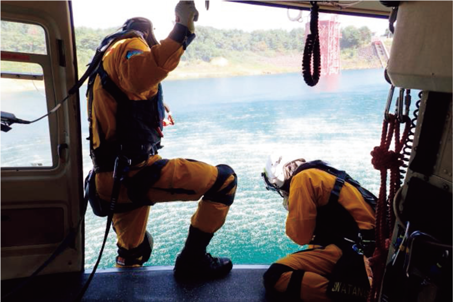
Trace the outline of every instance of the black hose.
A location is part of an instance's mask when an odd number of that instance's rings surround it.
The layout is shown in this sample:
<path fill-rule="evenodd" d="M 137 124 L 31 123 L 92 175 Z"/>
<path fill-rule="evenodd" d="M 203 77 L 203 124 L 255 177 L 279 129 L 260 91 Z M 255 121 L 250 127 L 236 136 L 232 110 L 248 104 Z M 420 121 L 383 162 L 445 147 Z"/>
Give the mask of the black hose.
<path fill-rule="evenodd" d="M 422 90 L 418 95 L 419 99 L 416 103 L 416 107 L 413 113 L 414 117 L 415 118 L 411 119 L 411 123 L 409 133 L 405 142 L 405 144 L 403 148 L 403 159 L 402 157 L 403 162 L 402 169 L 400 169 L 401 174 L 406 174 L 409 163 L 410 158 L 413 147 L 414 137 L 415 139 L 415 133 L 418 116 L 422 95 Z"/>
<path fill-rule="evenodd" d="M 310 86 L 315 86 L 318 82 L 320 77 L 321 71 L 321 59 L 319 39 L 318 26 L 318 11 L 319 7 L 314 0 L 310 3 L 312 4 L 310 25 L 310 29 L 311 33 L 307 37 L 304 49 L 302 64 L 302 72 L 305 82 Z M 313 74 L 312 71 L 312 58 L 313 60 Z"/>

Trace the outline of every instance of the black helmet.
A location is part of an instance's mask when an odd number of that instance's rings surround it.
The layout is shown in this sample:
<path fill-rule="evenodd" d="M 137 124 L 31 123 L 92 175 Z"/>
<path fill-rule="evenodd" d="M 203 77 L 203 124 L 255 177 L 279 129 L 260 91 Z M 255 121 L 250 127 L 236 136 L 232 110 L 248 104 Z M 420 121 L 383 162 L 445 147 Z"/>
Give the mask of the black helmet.
<path fill-rule="evenodd" d="M 145 34 L 146 40 L 150 48 L 154 45 L 158 44 L 157 40 L 154 35 L 153 27 L 152 23 L 149 19 L 141 17 L 136 17 L 134 18 L 129 19 L 123 24 L 122 29 L 123 31 L 132 30 L 136 30 L 141 32 Z"/>

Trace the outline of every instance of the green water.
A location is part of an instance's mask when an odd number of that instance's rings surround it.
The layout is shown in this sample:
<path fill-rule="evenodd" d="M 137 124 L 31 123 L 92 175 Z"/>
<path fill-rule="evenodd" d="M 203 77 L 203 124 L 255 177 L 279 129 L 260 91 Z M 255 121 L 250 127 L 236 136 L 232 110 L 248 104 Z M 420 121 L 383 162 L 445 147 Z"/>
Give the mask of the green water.
<path fill-rule="evenodd" d="M 207 250 L 214 255 L 230 257 L 235 264 L 269 264 L 289 253 L 297 251 L 299 247 L 288 239 L 285 234 L 286 212 L 282 206 L 280 197 L 264 188 L 260 175 L 269 154 L 276 150 L 294 153 L 308 160 L 321 159 L 345 171 L 377 195 L 379 183 L 379 173 L 372 168 L 370 151 L 379 144 L 384 109 L 389 88 L 383 77 L 383 69 L 344 71 L 339 76 L 324 76 L 315 88 L 308 87 L 299 74 L 291 74 L 188 80 L 184 81 L 163 81 L 165 101 L 171 108 L 177 125 L 165 128 L 163 143 L 164 147 L 160 153 L 164 158 L 190 158 L 213 164 L 229 164 L 238 174 L 238 188 L 235 201 L 231 207 L 224 226 L 216 233 Z M 191 218 L 197 207 L 197 202 L 175 202 L 157 205 L 152 207 L 147 228 L 154 238 L 154 249 L 151 259 L 144 265 L 173 265 L 176 256 L 184 244 Z M 26 131 L 17 126 L 14 137 L 2 134 L 2 166 L 15 165 L 20 159 L 27 158 L 31 145 L 37 161 L 46 164 L 46 155 L 49 151 L 48 138 L 26 136 Z M 89 207 L 86 217 L 86 233 L 85 268 L 91 268 L 96 261 L 103 237 L 106 219 L 94 216 Z M 111 231 L 99 268 L 113 267 L 117 249 L 115 234 Z M 88 146 L 85 139 L 88 135 L 85 100 L 81 102 L 84 169 L 85 175 L 91 167 Z M 32 111 L 30 116 L 19 116 L 24 119 L 37 117 L 38 113 Z M 47 120 L 38 122 L 35 127 L 46 127 Z M 35 100 L 24 98 L 31 105 Z M 86 95 L 82 88 L 80 96 Z"/>
<path fill-rule="evenodd" d="M 345 71 L 340 76 L 322 79 L 316 88 L 308 88 L 299 74 L 208 79 L 164 82 L 165 101 L 169 104 L 177 124 L 166 128 L 161 155 L 165 158 L 192 158 L 212 164 L 229 164 L 238 174 L 238 188 L 235 201 L 231 207 L 225 224 L 215 235 L 208 249 L 212 254 L 231 257 L 234 264 L 269 264 L 289 253 L 297 251 L 299 247 L 285 236 L 286 210 L 281 206 L 281 197 L 264 189 L 260 175 L 269 154 L 274 150 L 292 151 L 309 160 L 322 159 L 337 167 L 344 169 L 374 193 L 378 193 L 379 175 L 371 165 L 370 150 L 379 143 L 384 108 L 389 86 L 382 77 L 382 70 Z M 173 265 L 176 256 L 184 244 L 191 217 L 197 206 L 196 202 L 174 202 L 152 206 L 147 229 L 153 234 L 155 244 L 152 257 L 145 265 Z M 89 211 L 86 221 L 86 268 L 92 267 L 97 258 L 105 227 L 105 219 L 96 217 Z M 111 232 L 100 267 L 113 267 L 116 254 L 116 236 Z"/>

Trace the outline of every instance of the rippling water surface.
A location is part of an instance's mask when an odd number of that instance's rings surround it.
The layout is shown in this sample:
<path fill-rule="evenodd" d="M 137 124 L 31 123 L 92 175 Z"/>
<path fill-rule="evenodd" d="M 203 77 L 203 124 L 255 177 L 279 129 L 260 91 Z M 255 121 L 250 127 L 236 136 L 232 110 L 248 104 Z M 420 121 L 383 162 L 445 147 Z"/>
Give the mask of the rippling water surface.
<path fill-rule="evenodd" d="M 285 236 L 285 226 L 286 212 L 282 206 L 280 197 L 264 188 L 260 175 L 269 154 L 274 150 L 283 150 L 299 154 L 309 160 L 322 159 L 347 171 L 372 191 L 377 193 L 379 184 L 379 173 L 372 168 L 370 150 L 379 143 L 384 107 L 389 87 L 382 77 L 382 70 L 363 70 L 359 71 L 345 71 L 338 77 L 323 78 L 316 88 L 308 88 L 299 74 L 294 74 L 173 81 L 164 82 L 164 98 L 171 108 L 177 124 L 166 128 L 161 155 L 166 158 L 192 158 L 212 164 L 227 164 L 234 168 L 238 176 L 238 188 L 235 201 L 231 207 L 225 224 L 215 235 L 208 249 L 212 254 L 231 257 L 235 264 L 268 264 L 285 255 L 298 250 L 298 246 Z M 196 202 L 174 202 L 152 206 L 147 229 L 153 234 L 155 243 L 152 257 L 145 265 L 173 265 L 176 256 L 184 244 L 191 217 L 197 206 Z M 105 219 L 96 217 L 90 212 L 87 216 L 87 231 L 86 268 L 92 267 L 96 259 L 103 236 Z M 115 236 L 112 231 L 101 263 L 102 267 L 113 267 L 116 254 Z M 86 170 L 91 166 L 88 160 Z"/>
<path fill-rule="evenodd" d="M 160 153 L 164 158 L 192 158 L 214 165 L 228 163 L 238 174 L 238 188 L 235 201 L 231 207 L 225 224 L 215 235 L 207 250 L 213 254 L 231 257 L 235 264 L 268 264 L 285 255 L 298 250 L 298 246 L 287 238 L 284 231 L 286 214 L 279 196 L 265 189 L 260 176 L 268 156 L 274 149 L 296 154 L 308 160 L 322 159 L 339 168 L 344 169 L 366 187 L 376 194 L 379 186 L 379 175 L 371 165 L 370 151 L 379 144 L 384 108 L 389 87 L 383 78 L 383 70 L 367 70 L 344 71 L 338 76 L 322 77 L 320 82 L 314 89 L 307 86 L 299 74 L 292 74 L 171 81 L 163 82 L 165 100 L 171 108 L 177 125 L 165 128 L 163 143 L 164 147 Z M 152 206 L 147 229 L 154 236 L 154 248 L 152 257 L 145 265 L 172 265 L 186 238 L 191 216 L 196 210 L 197 202 L 174 202 Z M 86 268 L 91 268 L 96 261 L 104 233 L 106 218 L 95 217 L 89 208 L 86 218 Z M 104 268 L 113 267 L 117 249 L 115 234 L 111 231 L 100 266 Z M 85 174 L 91 167 L 87 143 L 83 150 Z M 82 112 L 83 139 L 88 136 L 85 112 Z M 9 154 L 8 160 L 14 161 L 14 155 Z M 2 146 L 3 163 L 6 148 Z M 86 106 L 82 99 L 81 109 Z M 22 148 L 30 148 L 24 144 Z"/>

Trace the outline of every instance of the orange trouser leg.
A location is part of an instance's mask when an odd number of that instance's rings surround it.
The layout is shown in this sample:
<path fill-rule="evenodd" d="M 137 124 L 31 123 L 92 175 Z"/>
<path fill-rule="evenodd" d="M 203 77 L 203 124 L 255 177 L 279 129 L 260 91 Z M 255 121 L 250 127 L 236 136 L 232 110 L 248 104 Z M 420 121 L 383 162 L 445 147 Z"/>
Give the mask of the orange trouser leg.
<path fill-rule="evenodd" d="M 295 271 L 305 271 L 300 286 L 300 298 L 304 301 L 331 301 L 326 295 L 326 291 L 329 280 L 325 276 L 331 273 L 337 261 L 338 261 L 342 254 L 341 250 L 336 245 L 330 245 L 323 249 L 317 249 L 309 251 L 303 251 L 289 255 L 277 261 L 276 263 L 284 265 Z M 293 271 L 289 271 L 283 273 L 274 285 L 274 289 L 278 292 L 283 293 L 287 291 L 288 285 L 293 275 Z"/>
<path fill-rule="evenodd" d="M 202 162 L 191 161 L 183 159 L 174 159 L 169 161 L 162 171 L 160 179 L 148 192 L 148 197 L 155 202 L 182 201 L 190 201 L 199 200 L 215 183 L 219 174 L 217 168 Z M 198 208 L 191 220 L 191 224 L 202 231 L 208 233 L 215 233 L 224 223 L 230 206 L 213 199 L 211 200 L 204 198 L 198 203 Z M 220 191 L 228 186 L 231 182 L 235 181 L 235 177 L 229 176 L 219 189 Z M 234 196 L 236 188 L 236 186 L 226 193 Z"/>
<path fill-rule="evenodd" d="M 144 237 L 150 209 L 150 206 L 144 206 L 128 212 L 122 213 L 117 213 L 113 215 L 113 226 L 115 230 L 117 237 L 119 247 L 129 250 L 138 246 L 143 242 Z"/>
<path fill-rule="evenodd" d="M 155 203 L 160 202 L 183 201 L 198 201 L 208 192 L 215 183 L 219 174 L 217 168 L 211 165 L 201 162 L 182 159 L 171 159 L 161 171 L 160 179 L 150 187 L 147 194 L 148 199 Z M 118 239 L 118 243 L 122 248 L 130 249 L 136 247 L 143 241 L 149 212 L 149 206 L 145 206 L 129 212 L 115 214 L 113 220 Z M 191 220 L 191 224 L 202 231 L 208 233 L 213 233 L 219 229 L 224 223 L 230 206 L 214 199 L 209 200 L 204 198 L 199 202 L 197 210 Z M 229 187 L 230 183 L 235 182 L 235 176 L 230 175 L 219 188 L 219 191 Z M 237 187 L 235 185 L 224 194 L 234 196 Z"/>
<path fill-rule="evenodd" d="M 195 227 L 207 233 L 215 233 L 224 223 L 230 206 L 223 203 L 218 202 L 210 201 L 205 198 L 199 202 L 197 211 L 193 215 L 191 220 L 191 224 Z M 223 184 L 218 191 L 221 191 L 235 181 L 235 176 L 231 175 L 226 180 Z M 227 196 L 234 196 L 236 190 L 236 186 L 235 184 L 229 192 L 225 192 Z"/>

